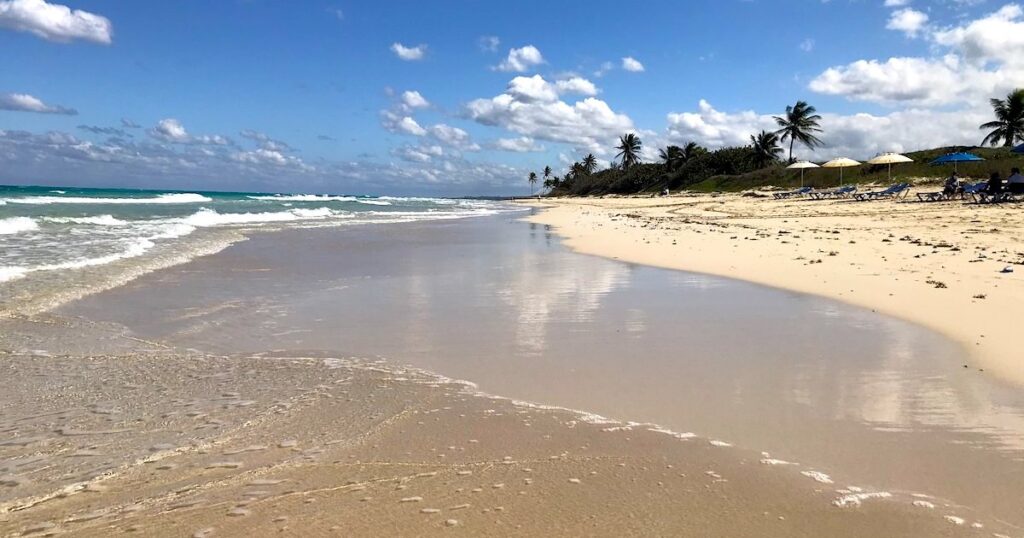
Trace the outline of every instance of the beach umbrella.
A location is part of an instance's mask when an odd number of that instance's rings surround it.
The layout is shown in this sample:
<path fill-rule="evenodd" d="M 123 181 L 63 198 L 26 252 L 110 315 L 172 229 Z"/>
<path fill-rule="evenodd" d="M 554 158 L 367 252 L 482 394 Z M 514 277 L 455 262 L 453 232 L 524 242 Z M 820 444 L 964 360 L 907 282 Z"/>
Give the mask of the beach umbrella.
<path fill-rule="evenodd" d="M 984 159 L 972 153 L 961 152 L 957 153 L 952 153 L 944 155 L 933 160 L 930 164 L 935 165 L 939 165 L 953 163 L 955 173 L 957 170 L 957 164 L 960 162 L 970 162 L 983 161 Z"/>
<path fill-rule="evenodd" d="M 801 176 L 801 187 L 805 186 L 804 185 L 804 170 L 810 168 L 819 168 L 819 165 L 808 161 L 796 161 L 785 168 L 790 169 L 799 169 Z"/>
<path fill-rule="evenodd" d="M 822 167 L 827 168 L 840 168 L 840 186 L 842 186 L 843 180 L 843 169 L 847 167 L 852 167 L 861 165 L 860 162 L 847 158 L 837 158 L 823 164 Z"/>
<path fill-rule="evenodd" d="M 888 178 L 891 183 L 891 170 L 892 164 L 911 162 L 913 162 L 913 160 L 903 155 L 891 152 L 886 153 L 882 153 L 866 162 L 869 164 L 875 165 L 886 164 L 888 168 Z"/>

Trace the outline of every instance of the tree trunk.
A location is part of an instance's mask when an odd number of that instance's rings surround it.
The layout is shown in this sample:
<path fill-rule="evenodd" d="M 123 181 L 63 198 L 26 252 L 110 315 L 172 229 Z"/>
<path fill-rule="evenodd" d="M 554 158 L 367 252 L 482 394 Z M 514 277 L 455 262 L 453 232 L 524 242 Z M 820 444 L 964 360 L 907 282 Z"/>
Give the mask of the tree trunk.
<path fill-rule="evenodd" d="M 791 136 L 791 141 L 789 151 L 789 162 L 791 165 L 794 161 L 793 160 L 793 147 L 795 139 L 795 138 Z"/>

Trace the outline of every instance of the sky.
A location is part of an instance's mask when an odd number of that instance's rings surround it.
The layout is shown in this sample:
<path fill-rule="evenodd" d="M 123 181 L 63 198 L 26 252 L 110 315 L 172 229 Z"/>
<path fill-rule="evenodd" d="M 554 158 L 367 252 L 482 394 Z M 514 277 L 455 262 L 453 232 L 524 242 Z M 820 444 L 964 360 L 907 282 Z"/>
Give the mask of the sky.
<path fill-rule="evenodd" d="M 617 138 L 630 131 L 643 139 L 645 160 L 656 160 L 658 148 L 693 141 L 710 148 L 747 144 L 751 134 L 776 128 L 773 117 L 798 100 L 809 101 L 823 116 L 823 149 L 796 148 L 796 157 L 817 160 L 845 155 L 862 161 L 882 151 L 908 151 L 946 145 L 980 143 L 985 133 L 977 127 L 993 117 L 988 101 L 1024 84 L 1024 5 L 996 0 L 743 0 L 612 2 L 453 0 L 436 1 L 268 0 L 182 0 L 171 2 L 108 0 L 0 0 L 0 183 L 200 190 L 420 195 L 504 195 L 528 192 L 527 173 L 549 166 L 558 174 L 590 152 L 605 166 L 615 158 Z"/>

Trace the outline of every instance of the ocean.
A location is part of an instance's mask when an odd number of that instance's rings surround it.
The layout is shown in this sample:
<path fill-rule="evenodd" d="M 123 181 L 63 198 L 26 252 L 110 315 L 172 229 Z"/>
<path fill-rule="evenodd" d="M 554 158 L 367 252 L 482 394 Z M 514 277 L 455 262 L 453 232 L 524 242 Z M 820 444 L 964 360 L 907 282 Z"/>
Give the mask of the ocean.
<path fill-rule="evenodd" d="M 187 261 L 196 256 L 212 253 L 244 238 L 248 231 L 294 227 L 346 226 L 476 217 L 514 209 L 506 204 L 491 201 L 417 197 L 373 197 L 340 195 L 181 191 L 0 186 L 0 312 L 36 313 L 87 293 L 120 284 L 148 271 Z"/>

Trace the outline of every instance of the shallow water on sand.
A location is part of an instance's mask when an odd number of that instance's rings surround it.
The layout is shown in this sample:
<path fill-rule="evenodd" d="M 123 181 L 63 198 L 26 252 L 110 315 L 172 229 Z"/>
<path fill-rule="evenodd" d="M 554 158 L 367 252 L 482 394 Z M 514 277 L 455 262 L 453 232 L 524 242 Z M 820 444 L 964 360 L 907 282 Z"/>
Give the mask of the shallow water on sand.
<path fill-rule="evenodd" d="M 837 483 L 933 495 L 975 509 L 980 514 L 1024 527 L 1020 500 L 1024 495 L 1024 393 L 964 366 L 966 355 L 949 340 L 913 325 L 834 302 L 713 277 L 643 267 L 571 253 L 545 228 L 500 217 L 355 229 L 295 230 L 255 236 L 218 254 L 142 277 L 133 283 L 71 304 L 61 312 L 124 324 L 140 336 L 211 351 L 231 353 L 272 349 L 314 349 L 361 356 L 375 355 L 477 383 L 486 392 L 692 432 L 756 450 L 828 475 Z"/>

